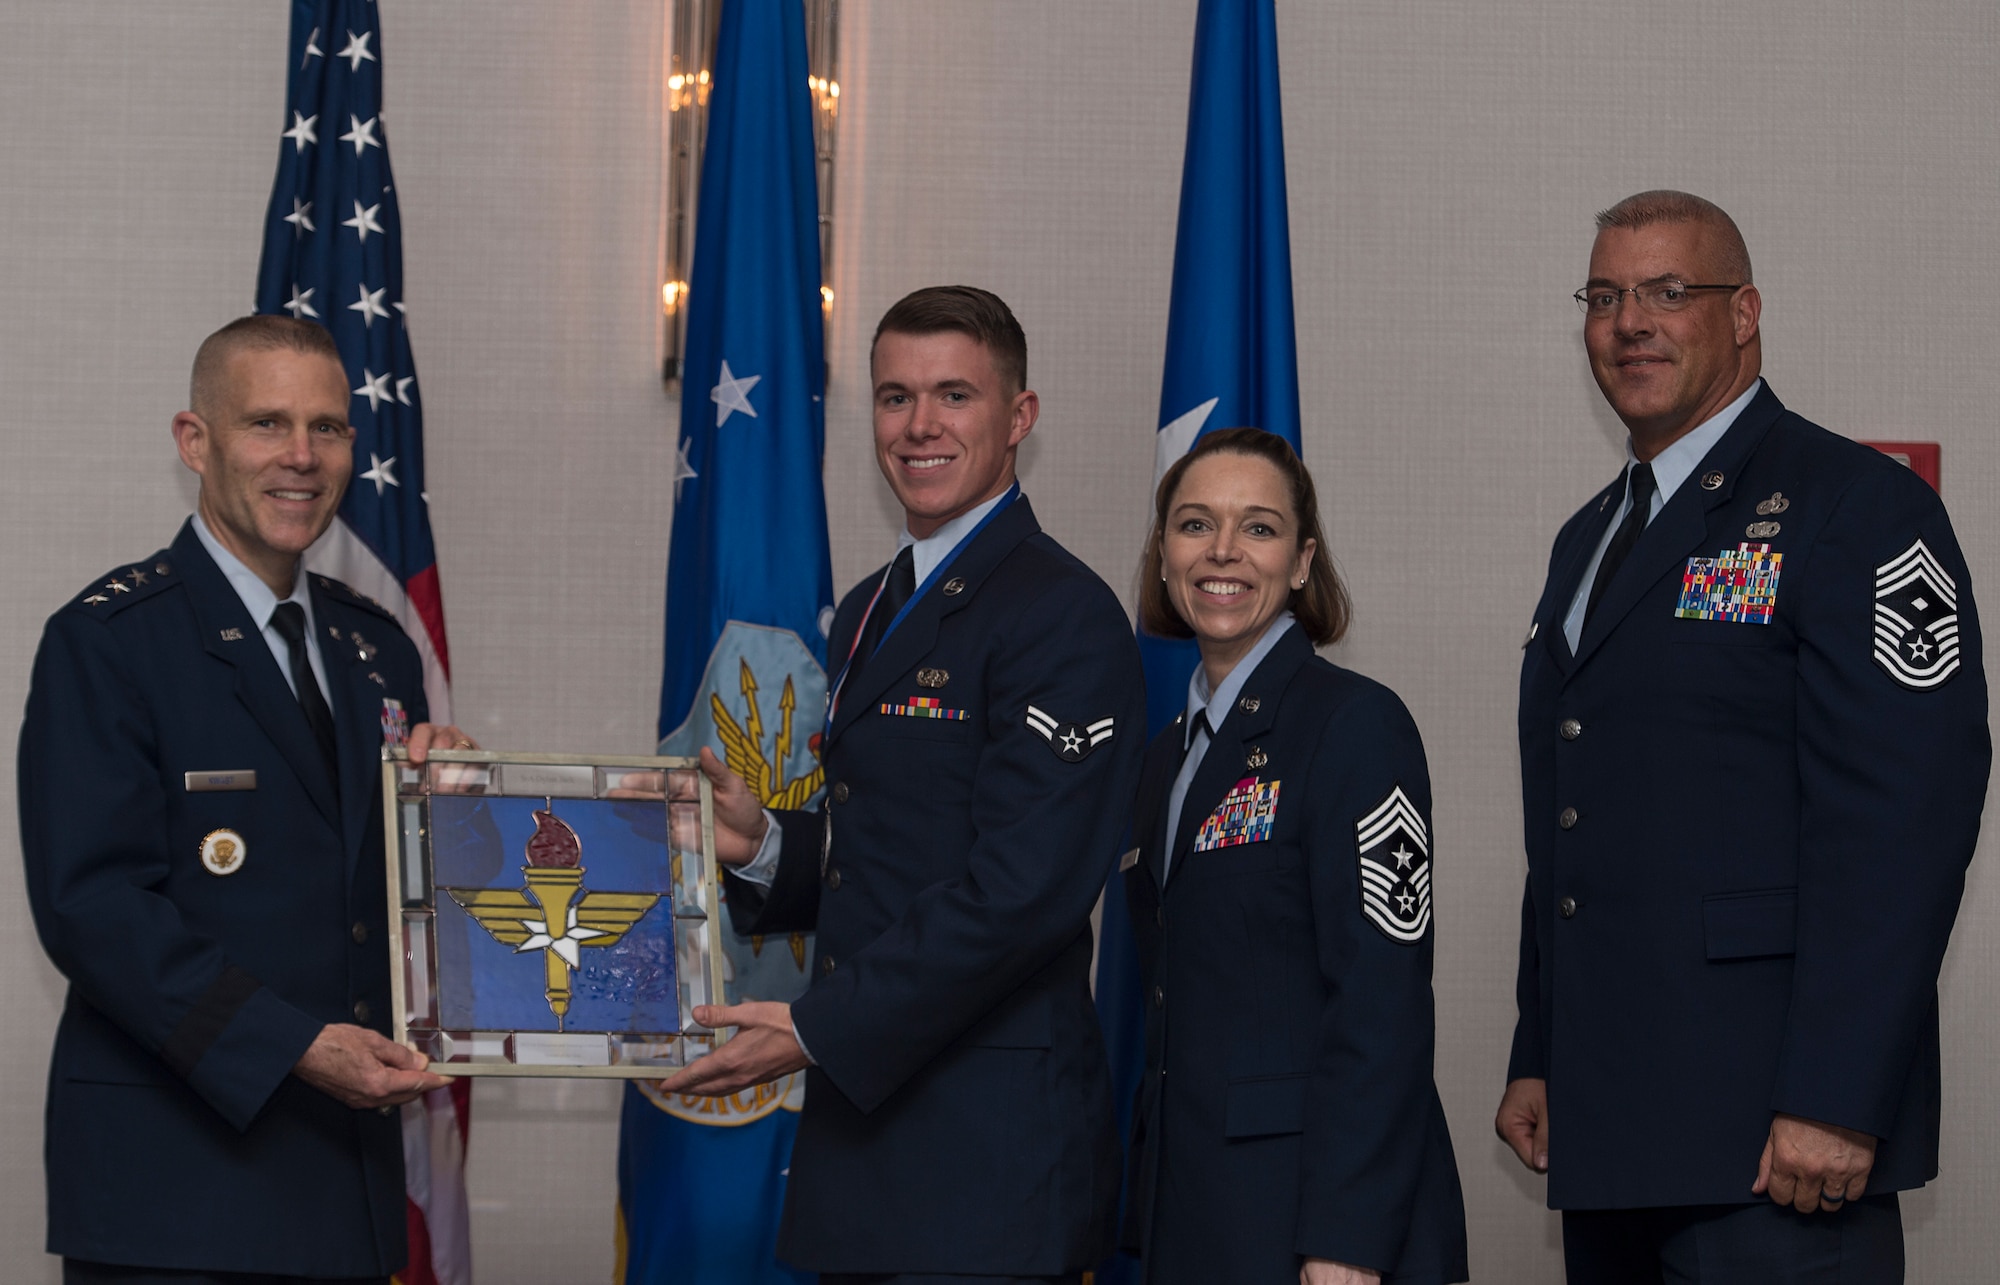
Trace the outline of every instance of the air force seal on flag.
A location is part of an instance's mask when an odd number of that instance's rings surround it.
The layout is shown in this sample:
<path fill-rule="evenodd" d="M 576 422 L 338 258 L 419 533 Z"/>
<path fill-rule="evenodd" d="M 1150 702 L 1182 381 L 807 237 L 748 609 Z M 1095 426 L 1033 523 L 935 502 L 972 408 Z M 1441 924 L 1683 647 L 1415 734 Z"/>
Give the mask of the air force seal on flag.
<path fill-rule="evenodd" d="M 1913 690 L 1928 690 L 1944 684 L 1959 668 L 1959 633 L 1955 582 L 1920 538 L 1905 551 L 1877 569 L 1874 610 L 1875 660 L 1897 683 Z"/>
<path fill-rule="evenodd" d="M 1026 725 L 1048 742 L 1057 756 L 1067 762 L 1078 762 L 1113 735 L 1114 719 L 1107 717 L 1086 725 L 1059 722 L 1052 716 L 1032 705 L 1027 708 Z"/>
<path fill-rule="evenodd" d="M 1397 785 L 1382 802 L 1356 824 L 1362 911 L 1386 937 L 1401 943 L 1415 943 L 1424 937 L 1431 920 L 1431 874 L 1427 829 L 1420 813 Z"/>

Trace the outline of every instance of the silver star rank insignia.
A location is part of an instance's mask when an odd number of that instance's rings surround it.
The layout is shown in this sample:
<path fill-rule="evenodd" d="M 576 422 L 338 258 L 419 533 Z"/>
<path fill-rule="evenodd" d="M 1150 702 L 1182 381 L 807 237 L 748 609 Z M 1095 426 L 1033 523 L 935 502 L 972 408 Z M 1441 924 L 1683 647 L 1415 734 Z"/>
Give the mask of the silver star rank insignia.
<path fill-rule="evenodd" d="M 1896 558 L 1877 568 L 1874 608 L 1874 660 L 1896 683 L 1913 690 L 1928 690 L 1944 684 L 1960 667 L 1958 618 L 1955 582 L 1920 538 Z"/>
<path fill-rule="evenodd" d="M 1054 717 L 1032 705 L 1027 708 L 1026 725 L 1049 743 L 1054 753 L 1065 762 L 1078 762 L 1103 742 L 1113 737 L 1114 719 L 1109 717 L 1085 725 L 1069 722 L 1059 722 Z"/>

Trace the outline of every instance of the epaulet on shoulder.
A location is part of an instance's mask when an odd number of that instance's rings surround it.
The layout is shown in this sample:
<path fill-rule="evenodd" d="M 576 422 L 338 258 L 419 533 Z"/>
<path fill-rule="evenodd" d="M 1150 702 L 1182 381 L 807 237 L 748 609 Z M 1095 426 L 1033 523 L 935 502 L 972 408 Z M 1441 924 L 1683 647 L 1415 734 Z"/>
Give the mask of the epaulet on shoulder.
<path fill-rule="evenodd" d="M 315 573 L 313 579 L 324 593 L 337 600 L 377 615 L 393 623 L 400 623 L 395 613 L 378 601 L 342 582 L 327 576 Z"/>
<path fill-rule="evenodd" d="M 78 593 L 69 604 L 71 609 L 107 618 L 155 595 L 178 583 L 179 577 L 166 550 L 160 550 L 148 558 L 132 563 L 116 566 Z"/>

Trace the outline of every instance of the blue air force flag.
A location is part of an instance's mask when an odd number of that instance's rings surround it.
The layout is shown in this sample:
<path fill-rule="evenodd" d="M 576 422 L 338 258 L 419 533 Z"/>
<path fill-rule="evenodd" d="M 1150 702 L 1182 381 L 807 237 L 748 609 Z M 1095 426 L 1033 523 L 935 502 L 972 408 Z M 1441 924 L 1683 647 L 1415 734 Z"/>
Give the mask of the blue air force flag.
<path fill-rule="evenodd" d="M 661 753 L 690 754 L 709 745 L 773 808 L 802 809 L 816 804 L 823 776 L 817 756 L 826 705 L 825 636 L 833 611 L 822 474 L 824 362 L 814 143 L 803 14 L 796 0 L 733 0 L 721 9 L 690 286 L 660 709 Z M 671 1097 L 634 1088 L 627 1092 L 619 1156 L 625 1285 L 686 1285 L 719 1280 L 767 1285 L 809 1280 L 775 1263 L 775 1235 L 802 1092 L 801 1076 L 728 1098 Z M 806 989 L 811 946 L 808 937 L 744 938 L 726 931 L 729 999 L 790 1000 Z"/>

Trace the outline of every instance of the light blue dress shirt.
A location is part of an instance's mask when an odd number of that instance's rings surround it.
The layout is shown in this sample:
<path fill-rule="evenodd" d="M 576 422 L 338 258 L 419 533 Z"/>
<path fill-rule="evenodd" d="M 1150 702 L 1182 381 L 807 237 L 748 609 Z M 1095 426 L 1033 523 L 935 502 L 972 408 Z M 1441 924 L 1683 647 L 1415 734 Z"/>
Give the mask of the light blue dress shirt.
<path fill-rule="evenodd" d="M 220 544 L 197 512 L 192 519 L 197 537 L 222 571 L 257 626 L 295 698 L 299 695 L 292 677 L 289 645 L 271 622 L 280 602 L 297 602 L 303 609 L 309 662 L 323 698 L 331 709 L 330 691 L 319 646 L 316 619 L 308 589 L 303 558 L 298 562 L 291 594 L 280 600 L 260 576 Z"/>
<path fill-rule="evenodd" d="M 1210 706 L 1222 712 L 1218 722 L 1225 722 L 1244 685 L 1277 643 L 1296 624 L 1293 613 L 1281 611 L 1250 650 L 1235 665 L 1217 688 L 1211 692 L 1205 668 L 1198 662 L 1189 681 L 1188 701 L 1183 723 L 1185 754 L 1169 796 L 1165 849 L 1163 853 L 1162 872 L 1165 877 L 1175 849 L 1179 821 L 1188 791 L 1211 741 L 1210 729 L 1202 717 Z"/>
<path fill-rule="evenodd" d="M 1756 395 L 1763 383 L 1759 378 L 1750 388 L 1712 417 L 1671 444 L 1651 461 L 1656 487 L 1647 518 L 1649 524 Z M 1564 635 L 1573 654 L 1579 645 L 1590 590 L 1609 544 L 1631 506 L 1631 464 L 1637 462 L 1628 438 L 1627 447 L 1628 460 L 1620 504 L 1606 528 L 1580 580 L 1563 624 Z"/>

